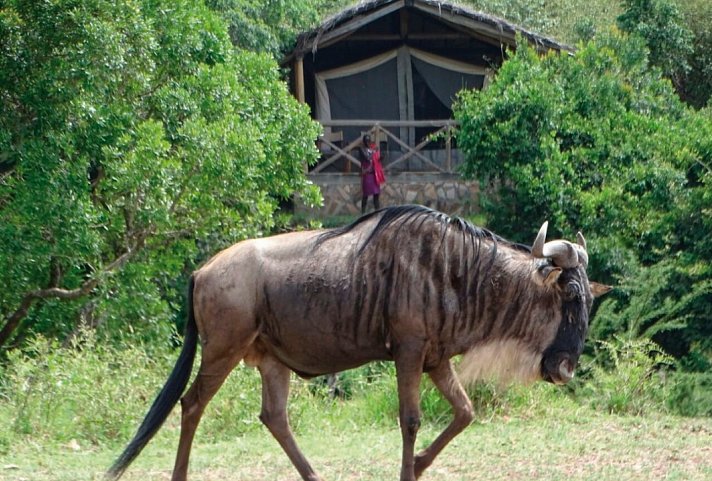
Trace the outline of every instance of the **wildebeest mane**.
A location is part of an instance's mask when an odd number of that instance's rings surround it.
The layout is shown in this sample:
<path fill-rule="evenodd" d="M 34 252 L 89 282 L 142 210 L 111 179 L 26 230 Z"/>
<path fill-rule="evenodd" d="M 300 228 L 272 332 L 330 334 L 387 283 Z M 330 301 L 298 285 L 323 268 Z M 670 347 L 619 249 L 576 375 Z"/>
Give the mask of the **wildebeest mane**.
<path fill-rule="evenodd" d="M 359 249 L 359 254 L 376 238 L 383 233 L 390 227 L 406 225 L 410 222 L 420 221 L 415 231 L 419 230 L 423 223 L 429 219 L 434 219 L 440 222 L 443 239 L 449 225 L 463 234 L 463 241 L 468 238 L 473 243 L 488 239 L 493 245 L 493 257 L 496 253 L 498 243 L 515 249 L 530 252 L 530 247 L 524 245 L 511 242 L 484 228 L 476 226 L 460 217 L 452 217 L 424 206 L 418 205 L 402 205 L 386 208 L 363 216 L 346 226 L 332 229 L 321 234 L 317 239 L 315 247 L 319 247 L 323 243 L 352 231 L 377 216 L 381 216 L 377 224 L 363 243 Z"/>

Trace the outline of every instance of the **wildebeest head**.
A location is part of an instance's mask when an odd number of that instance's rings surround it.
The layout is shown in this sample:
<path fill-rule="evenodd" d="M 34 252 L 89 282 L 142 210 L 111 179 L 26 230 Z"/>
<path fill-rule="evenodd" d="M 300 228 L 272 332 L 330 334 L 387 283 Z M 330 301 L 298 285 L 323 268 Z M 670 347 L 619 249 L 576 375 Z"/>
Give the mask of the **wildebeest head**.
<path fill-rule="evenodd" d="M 578 232 L 576 244 L 563 240 L 545 242 L 548 223 L 544 222 L 532 247 L 532 255 L 539 259 L 538 272 L 544 283 L 555 290 L 560 300 L 561 310 L 561 321 L 554 339 L 550 346 L 544 351 L 541 364 L 541 375 L 544 380 L 557 384 L 564 384 L 571 380 L 583 349 L 585 338 L 588 330 L 589 316 L 594 298 L 604 294 L 612 288 L 589 281 L 586 272 L 588 257 L 585 240 L 582 234 Z"/>

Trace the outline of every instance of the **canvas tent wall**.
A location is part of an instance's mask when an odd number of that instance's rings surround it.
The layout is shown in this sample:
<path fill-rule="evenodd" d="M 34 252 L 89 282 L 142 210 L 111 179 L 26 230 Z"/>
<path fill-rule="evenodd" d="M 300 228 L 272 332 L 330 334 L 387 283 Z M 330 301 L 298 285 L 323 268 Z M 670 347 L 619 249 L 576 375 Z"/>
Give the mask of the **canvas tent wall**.
<path fill-rule="evenodd" d="M 315 73 L 316 109 L 316 118 L 321 121 L 345 119 L 402 120 L 417 120 L 450 118 L 452 105 L 458 91 L 467 88 L 483 88 L 487 81 L 488 69 L 483 66 L 469 64 L 411 47 L 403 46 L 358 62 Z M 400 139 L 411 145 L 417 141 L 415 128 L 400 128 Z M 356 138 L 360 133 L 357 127 L 344 128 L 346 138 Z"/>
<path fill-rule="evenodd" d="M 326 19 L 316 28 L 300 35 L 293 50 L 283 58 L 283 65 L 290 68 L 292 89 L 298 99 L 315 108 L 314 75 L 384 54 L 404 46 L 465 64 L 496 68 L 501 62 L 506 50 L 516 46 L 516 35 L 521 36 L 542 51 L 557 50 L 568 50 L 569 47 L 498 18 L 457 4 L 439 0 L 362 0 L 353 6 L 335 14 Z"/>

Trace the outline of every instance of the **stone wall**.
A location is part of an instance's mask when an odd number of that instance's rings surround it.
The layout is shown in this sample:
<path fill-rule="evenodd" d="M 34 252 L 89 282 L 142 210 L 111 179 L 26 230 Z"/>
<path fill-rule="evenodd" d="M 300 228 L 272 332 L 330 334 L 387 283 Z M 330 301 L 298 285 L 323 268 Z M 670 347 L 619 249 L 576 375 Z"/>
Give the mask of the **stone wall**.
<path fill-rule="evenodd" d="M 380 199 L 381 207 L 404 204 L 421 204 L 451 215 L 460 215 L 479 212 L 479 187 L 476 181 L 463 181 L 459 176 L 451 174 L 413 173 L 387 175 L 387 182 L 382 188 Z M 320 187 L 324 200 L 324 206 L 317 209 L 309 209 L 297 202 L 296 211 L 312 217 L 322 217 L 340 215 L 358 215 L 361 211 L 361 198 L 360 175 L 356 174 L 329 174 L 309 175 L 310 180 Z M 373 210 L 372 199 L 369 199 L 368 211 Z"/>

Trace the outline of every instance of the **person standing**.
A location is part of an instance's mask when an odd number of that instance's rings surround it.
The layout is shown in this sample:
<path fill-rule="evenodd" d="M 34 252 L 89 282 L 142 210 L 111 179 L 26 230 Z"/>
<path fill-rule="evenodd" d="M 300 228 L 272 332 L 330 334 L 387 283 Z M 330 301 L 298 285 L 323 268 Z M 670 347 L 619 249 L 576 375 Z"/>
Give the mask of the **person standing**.
<path fill-rule="evenodd" d="M 371 138 L 369 134 L 365 134 L 362 138 L 362 142 L 358 149 L 359 155 L 359 159 L 361 166 L 361 185 L 362 189 L 361 212 L 365 215 L 368 199 L 369 197 L 373 196 L 374 211 L 380 208 L 379 198 L 380 194 L 380 186 L 376 176 L 375 162 L 378 160 L 373 158 L 377 153 L 376 146 L 371 142 Z"/>

